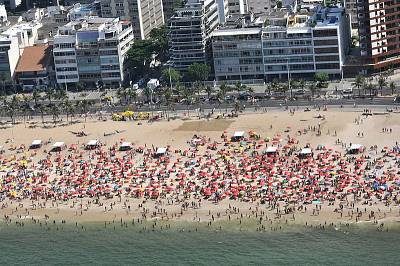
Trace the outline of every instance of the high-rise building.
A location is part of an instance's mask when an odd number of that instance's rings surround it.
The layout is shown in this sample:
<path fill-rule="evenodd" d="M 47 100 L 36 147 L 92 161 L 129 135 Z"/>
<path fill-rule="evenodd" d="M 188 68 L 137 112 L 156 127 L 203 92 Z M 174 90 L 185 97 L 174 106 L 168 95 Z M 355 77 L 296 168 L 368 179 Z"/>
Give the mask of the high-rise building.
<path fill-rule="evenodd" d="M 271 80 L 275 78 L 283 79 L 289 76 L 313 76 L 319 72 L 326 72 L 331 75 L 340 76 L 350 44 L 350 20 L 343 8 L 320 8 L 302 13 L 290 14 L 283 11 L 257 17 L 250 23 L 246 25 L 242 24 L 239 26 L 226 24 L 224 28 L 214 31 L 212 38 L 215 76 L 217 81 L 232 80 Z"/>
<path fill-rule="evenodd" d="M 359 35 L 362 69 L 366 72 L 372 72 L 382 70 L 391 65 L 398 65 L 400 62 L 400 29 L 398 23 L 400 16 L 400 0 L 395 0 L 391 1 L 387 0 L 382 1 L 374 0 L 357 0 L 358 8 Z"/>
<path fill-rule="evenodd" d="M 113 18 L 118 16 L 121 20 L 128 21 L 132 21 L 133 32 L 135 40 L 139 40 L 149 38 L 151 29 L 162 26 L 164 22 L 163 5 L 162 0 L 101 0 L 101 9 L 102 17 Z"/>
<path fill-rule="evenodd" d="M 184 7 L 178 9 L 175 15 L 170 19 L 169 24 L 170 53 L 174 68 L 181 71 L 185 71 L 192 63 L 201 63 L 205 64 L 208 62 L 206 51 L 209 45 L 210 34 L 217 27 L 219 22 L 217 5 L 215 0 L 207 0 L 203 1 L 189 0 Z"/>
<path fill-rule="evenodd" d="M 124 61 L 126 52 L 128 51 L 133 41 L 131 22 L 121 21 L 117 18 L 91 18 L 86 20 L 71 22 L 59 28 L 57 33 L 54 37 L 54 44 L 53 51 L 57 83 L 68 87 L 68 84 L 80 81 L 87 83 L 89 87 L 95 87 L 97 83 L 102 83 L 114 88 L 119 87 L 125 76 Z"/>
<path fill-rule="evenodd" d="M 357 29 L 358 27 L 357 9 L 357 0 L 345 0 L 344 2 L 344 6 L 346 10 L 346 13 L 350 15 L 351 17 L 351 24 L 353 29 Z"/>

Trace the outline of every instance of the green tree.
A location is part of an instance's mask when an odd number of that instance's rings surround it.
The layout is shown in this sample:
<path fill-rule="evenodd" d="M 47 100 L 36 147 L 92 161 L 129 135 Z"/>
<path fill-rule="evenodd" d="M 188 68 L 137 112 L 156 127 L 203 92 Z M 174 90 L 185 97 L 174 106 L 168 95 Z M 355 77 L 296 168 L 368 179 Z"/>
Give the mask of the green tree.
<path fill-rule="evenodd" d="M 1 74 L 1 78 L 3 89 L 3 91 L 1 95 L 7 95 L 7 86 L 6 88 L 7 83 L 8 83 L 12 82 L 12 78 L 11 78 L 10 74 L 5 71 L 2 71 Z"/>
<path fill-rule="evenodd" d="M 42 97 L 39 91 L 35 89 L 32 94 L 32 99 L 34 100 L 35 104 L 36 107 L 38 104 L 38 100 L 39 102 L 42 98 Z"/>
<path fill-rule="evenodd" d="M 130 66 L 139 68 L 139 71 L 143 72 L 145 63 L 147 65 L 146 63 L 151 57 L 153 53 L 153 41 L 151 40 L 136 40 L 126 54 L 128 58 L 128 62 Z"/>
<path fill-rule="evenodd" d="M 375 84 L 373 84 L 369 82 L 365 82 L 364 87 L 363 85 L 364 89 L 364 90 L 368 90 L 370 92 L 370 96 L 372 99 L 373 93 L 374 91 L 375 93 L 376 88 Z"/>
<path fill-rule="evenodd" d="M 306 89 L 306 83 L 304 79 L 303 78 L 299 80 L 298 87 L 299 89 L 304 90 Z"/>
<path fill-rule="evenodd" d="M 153 49 L 159 56 L 162 55 L 166 55 L 168 52 L 169 47 L 168 40 L 169 42 L 168 35 L 168 30 L 166 24 L 164 24 L 164 25 L 158 28 L 153 28 L 150 32 L 150 37 L 153 43 L 152 42 Z M 165 56 L 161 56 L 161 58 L 166 58 Z"/>
<path fill-rule="evenodd" d="M 152 93 L 152 91 L 149 87 L 145 87 L 142 91 L 142 93 L 146 98 L 147 102 L 149 102 L 150 97 Z"/>
<path fill-rule="evenodd" d="M 73 118 L 76 113 L 76 109 L 74 105 L 70 105 L 67 112 L 68 112 L 71 118 L 71 123 L 73 122 Z"/>
<path fill-rule="evenodd" d="M 29 118 L 30 113 L 30 109 L 25 105 L 21 108 L 22 113 L 23 113 L 24 123 L 25 129 L 26 127 L 26 116 L 28 116 Z"/>
<path fill-rule="evenodd" d="M 58 100 L 63 100 L 67 99 L 68 95 L 67 96 L 67 91 L 64 89 L 58 88 L 60 89 L 56 89 L 54 94 L 54 98 Z"/>
<path fill-rule="evenodd" d="M 389 86 L 391 90 L 391 94 L 393 95 L 395 93 L 396 89 L 395 83 L 394 82 L 390 82 Z"/>
<path fill-rule="evenodd" d="M 312 97 L 314 97 L 315 93 L 319 91 L 319 90 L 318 86 L 314 83 L 311 83 L 308 88 L 309 88 L 310 92 L 311 90 Z"/>
<path fill-rule="evenodd" d="M 56 105 L 52 105 L 49 110 L 49 112 L 53 117 L 54 124 L 56 125 L 57 119 L 58 119 L 60 114 L 60 110 L 58 106 Z"/>
<path fill-rule="evenodd" d="M 68 119 L 70 112 L 70 107 L 73 106 L 71 102 L 67 99 L 66 99 L 62 102 L 61 107 L 65 112 L 66 114 L 67 121 L 68 123 Z M 72 122 L 72 119 L 71 120 Z"/>
<path fill-rule="evenodd" d="M 165 82 L 168 82 L 170 87 L 174 86 L 172 84 L 178 83 L 181 78 L 180 72 L 173 68 L 167 68 L 162 71 L 162 76 Z M 171 85 L 171 81 L 172 83 Z"/>
<path fill-rule="evenodd" d="M 188 67 L 187 72 L 185 75 L 185 80 L 189 82 L 201 81 L 205 81 L 208 79 L 210 71 L 211 71 L 211 67 L 207 65 L 200 63 L 194 63 Z"/>
<path fill-rule="evenodd" d="M 277 78 L 274 78 L 271 83 L 271 86 L 273 90 L 275 93 L 275 94 L 279 92 L 279 82 Z"/>
<path fill-rule="evenodd" d="M 227 83 L 222 82 L 219 87 L 219 93 L 220 91 L 223 97 L 224 100 L 226 96 L 226 94 L 230 91 L 230 87 L 225 84 Z"/>
<path fill-rule="evenodd" d="M 131 99 L 133 99 L 135 104 L 136 104 L 136 100 L 138 96 L 138 95 L 137 91 L 132 89 L 133 88 L 128 88 L 127 91 L 127 93 L 129 104 L 131 103 Z"/>
<path fill-rule="evenodd" d="M 54 98 L 55 94 L 55 92 L 54 88 L 53 88 L 49 86 L 47 86 L 45 93 L 46 96 L 45 96 L 50 102 L 51 105 L 51 99 Z"/>
<path fill-rule="evenodd" d="M 210 95 L 215 92 L 215 91 L 214 87 L 213 87 L 209 85 L 207 85 L 204 90 L 207 94 L 208 98 L 209 99 L 210 99 Z"/>
<path fill-rule="evenodd" d="M 234 90 L 237 91 L 238 95 L 239 98 L 239 96 L 241 91 L 245 91 L 247 87 L 244 85 L 243 85 L 241 81 L 237 81 L 235 84 Z"/>
<path fill-rule="evenodd" d="M 282 2 L 281 1 L 277 1 L 276 4 L 277 8 L 282 8 Z"/>
<path fill-rule="evenodd" d="M 190 89 L 188 88 L 184 88 L 182 92 L 182 96 L 185 100 L 186 98 L 186 104 L 187 106 L 191 104 L 192 102 L 192 93 Z"/>
<path fill-rule="evenodd" d="M 201 91 L 202 91 L 204 86 L 203 85 L 200 81 L 196 80 L 193 85 L 194 87 L 194 92 L 198 94 L 199 95 Z"/>
<path fill-rule="evenodd" d="M 38 110 L 41 116 L 42 120 L 42 124 L 44 125 L 44 115 L 47 114 L 48 111 L 46 107 L 42 105 L 40 106 L 39 106 Z"/>
<path fill-rule="evenodd" d="M 81 114 L 84 114 L 85 119 L 85 123 L 86 122 L 88 110 L 89 110 L 89 102 L 87 100 L 83 100 L 79 102 L 79 106 L 81 110 Z"/>
<path fill-rule="evenodd" d="M 383 95 L 383 88 L 387 86 L 388 85 L 384 77 L 380 76 L 378 79 L 378 86 L 380 90 L 381 94 L 382 97 Z"/>
<path fill-rule="evenodd" d="M 87 84 L 86 83 L 82 81 L 78 81 L 76 84 L 76 86 L 77 90 L 81 92 L 82 91 L 83 91 L 87 88 Z"/>
<path fill-rule="evenodd" d="M 355 81 L 352 83 L 353 87 L 353 88 L 357 88 L 359 93 L 359 98 L 361 95 L 361 88 L 363 85 L 365 81 L 364 76 L 358 75 L 355 77 Z"/>
<path fill-rule="evenodd" d="M 318 86 L 321 87 L 323 86 L 321 85 L 329 80 L 329 75 L 325 72 L 320 72 L 315 75 L 315 79 L 318 83 Z"/>
<path fill-rule="evenodd" d="M 243 106 L 237 101 L 236 100 L 234 106 L 235 116 L 239 115 L 238 114 L 239 111 L 241 113 L 243 110 Z"/>
<path fill-rule="evenodd" d="M 119 99 L 121 106 L 123 101 L 126 97 L 126 94 L 124 89 L 118 88 L 116 92 L 116 97 Z"/>

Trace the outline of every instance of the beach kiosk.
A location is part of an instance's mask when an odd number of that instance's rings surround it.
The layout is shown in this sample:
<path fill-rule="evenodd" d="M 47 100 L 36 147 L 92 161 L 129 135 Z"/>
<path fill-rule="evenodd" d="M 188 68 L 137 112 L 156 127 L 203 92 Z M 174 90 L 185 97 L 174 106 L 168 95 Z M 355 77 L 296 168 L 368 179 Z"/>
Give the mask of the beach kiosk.
<path fill-rule="evenodd" d="M 132 143 L 130 142 L 122 142 L 121 146 L 120 147 L 120 151 L 127 151 L 132 149 L 133 147 Z"/>
<path fill-rule="evenodd" d="M 30 148 L 33 149 L 37 149 L 41 147 L 42 147 L 42 140 L 34 140 L 31 145 Z"/>
<path fill-rule="evenodd" d="M 268 155 L 276 155 L 277 153 L 277 147 L 268 146 L 266 151 L 264 152 Z"/>
<path fill-rule="evenodd" d="M 300 157 L 305 158 L 312 157 L 312 152 L 311 148 L 303 148 L 300 153 L 299 156 Z"/>
<path fill-rule="evenodd" d="M 359 154 L 357 153 L 361 152 L 361 144 L 352 144 L 349 149 L 348 152 L 351 154 Z"/>
<path fill-rule="evenodd" d="M 86 148 L 86 149 L 90 150 L 95 149 L 98 147 L 99 147 L 100 143 L 100 140 L 98 139 L 94 140 L 91 140 L 87 143 Z"/>
<path fill-rule="evenodd" d="M 238 132 L 236 132 L 235 131 L 234 136 L 231 137 L 231 141 L 234 142 L 238 142 L 244 139 L 244 132 L 242 131 Z"/>
<path fill-rule="evenodd" d="M 61 151 L 65 149 L 66 147 L 65 143 L 63 142 L 56 142 L 53 146 L 53 150 L 56 151 Z"/>
<path fill-rule="evenodd" d="M 154 157 L 161 157 L 165 155 L 167 151 L 167 149 L 165 148 L 157 148 L 157 150 L 155 154 L 154 153 Z"/>

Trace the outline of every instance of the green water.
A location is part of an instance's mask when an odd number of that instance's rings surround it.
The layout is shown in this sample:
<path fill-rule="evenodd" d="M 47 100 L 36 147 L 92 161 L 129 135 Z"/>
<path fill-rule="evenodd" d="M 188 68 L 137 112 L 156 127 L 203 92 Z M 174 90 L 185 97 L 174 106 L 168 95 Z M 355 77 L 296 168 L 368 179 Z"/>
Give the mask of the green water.
<path fill-rule="evenodd" d="M 399 264 L 400 229 L 396 228 L 379 232 L 371 225 L 353 225 L 349 227 L 342 226 L 338 231 L 331 227 L 323 229 L 295 225 L 287 226 L 282 224 L 282 229 L 276 232 L 271 232 L 269 226 L 267 232 L 256 232 L 257 223 L 248 222 L 242 225 L 246 228 L 239 231 L 239 226 L 232 223 L 220 223 L 208 228 L 205 224 L 191 223 L 172 223 L 171 229 L 165 230 L 165 224 L 158 223 L 155 231 L 140 230 L 145 224 L 123 227 L 118 223 L 112 224 L 104 228 L 104 224 L 83 224 L 86 232 L 78 225 L 64 225 L 61 231 L 61 225 L 52 225 L 40 227 L 27 221 L 24 227 L 18 227 L 14 224 L 8 225 L 0 223 L 0 265 L 20 264 L 27 265 L 37 264 L 46 265 L 104 264 L 111 265 L 120 264 L 169 265 L 202 265 L 219 264 L 228 265 L 281 264 L 304 265 L 314 264 L 353 265 L 378 265 Z M 180 232 L 181 227 L 185 227 L 185 232 Z M 222 225 L 222 230 L 214 231 Z M 163 232 L 159 229 L 163 224 Z M 152 228 L 149 222 L 148 227 Z"/>

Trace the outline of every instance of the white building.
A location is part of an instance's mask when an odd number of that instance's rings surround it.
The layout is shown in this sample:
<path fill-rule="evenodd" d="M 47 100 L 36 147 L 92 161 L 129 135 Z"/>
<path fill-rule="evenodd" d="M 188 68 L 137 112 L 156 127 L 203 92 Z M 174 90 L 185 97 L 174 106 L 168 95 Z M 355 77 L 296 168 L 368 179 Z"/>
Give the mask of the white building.
<path fill-rule="evenodd" d="M 260 23 L 252 23 L 246 28 L 238 28 L 234 27 L 217 30 L 213 33 L 213 48 L 215 75 L 217 80 L 250 80 L 259 79 L 270 80 L 274 78 L 287 78 L 289 74 L 291 77 L 308 75 L 312 76 L 319 72 L 326 72 L 332 75 L 340 75 L 351 41 L 349 16 L 345 13 L 344 8 L 319 8 L 313 12 L 299 13 L 292 15 L 285 13 L 273 13 L 269 16 L 258 17 L 254 22 L 263 21 L 262 27 L 256 27 Z"/>
<path fill-rule="evenodd" d="M 118 16 L 121 20 L 128 21 L 132 21 L 133 34 L 136 40 L 140 40 L 149 38 L 150 32 L 154 28 L 158 28 L 164 24 L 164 20 L 163 5 L 162 0 L 101 0 L 101 7 L 102 17 L 113 18 Z"/>
<path fill-rule="evenodd" d="M 121 21 L 117 18 L 90 18 L 86 20 L 71 22 L 59 28 L 57 33 L 54 37 L 54 46 L 53 51 L 57 82 L 67 87 L 73 83 L 80 81 L 86 82 L 89 87 L 95 87 L 97 82 L 102 83 L 114 88 L 119 87 L 125 76 L 124 61 L 126 53 L 133 42 L 133 36 L 131 22 Z"/>

